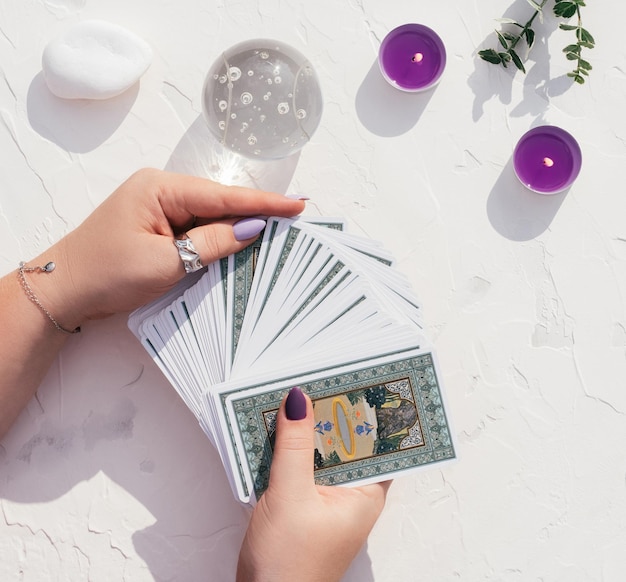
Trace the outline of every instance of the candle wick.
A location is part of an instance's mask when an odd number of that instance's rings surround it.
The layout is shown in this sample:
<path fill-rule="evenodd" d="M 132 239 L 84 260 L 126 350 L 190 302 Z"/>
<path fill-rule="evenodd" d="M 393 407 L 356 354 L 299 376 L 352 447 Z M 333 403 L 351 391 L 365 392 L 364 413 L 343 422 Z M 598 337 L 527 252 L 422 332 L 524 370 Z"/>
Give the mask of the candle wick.
<path fill-rule="evenodd" d="M 423 54 L 418 52 L 419 53 L 414 54 L 411 60 L 413 61 L 411 62 L 415 62 L 418 63 L 423 61 L 424 56 Z"/>
<path fill-rule="evenodd" d="M 544 166 L 548 167 L 552 167 L 554 166 L 554 162 L 551 158 L 547 157 L 546 156 L 543 160 L 543 162 Z"/>

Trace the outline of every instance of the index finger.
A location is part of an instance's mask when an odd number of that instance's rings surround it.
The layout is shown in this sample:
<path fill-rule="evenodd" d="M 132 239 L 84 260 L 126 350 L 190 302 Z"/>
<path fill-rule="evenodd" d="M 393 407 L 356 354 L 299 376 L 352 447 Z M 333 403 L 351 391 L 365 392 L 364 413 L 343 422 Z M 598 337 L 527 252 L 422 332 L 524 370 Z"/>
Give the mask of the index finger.
<path fill-rule="evenodd" d="M 212 218 L 219 218 L 257 215 L 290 217 L 298 214 L 304 210 L 304 201 L 287 198 L 280 194 L 236 186 L 227 186 L 202 178 L 165 172 L 161 172 L 158 181 L 158 193 L 159 201 L 164 213 L 173 226 L 181 226 L 188 223 L 193 217 Z"/>

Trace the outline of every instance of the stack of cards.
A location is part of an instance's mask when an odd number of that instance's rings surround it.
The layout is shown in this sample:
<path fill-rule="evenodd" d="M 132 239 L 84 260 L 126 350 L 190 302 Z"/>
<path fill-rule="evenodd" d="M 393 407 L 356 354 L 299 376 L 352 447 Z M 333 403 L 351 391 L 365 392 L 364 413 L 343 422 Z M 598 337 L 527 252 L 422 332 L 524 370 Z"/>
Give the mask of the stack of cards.
<path fill-rule="evenodd" d="M 342 221 L 327 219 L 295 219 L 269 218 L 263 237 L 247 249 L 188 276 L 165 296 L 131 314 L 128 324 L 196 417 L 207 435 L 219 452 L 236 498 L 253 505 L 268 485 L 276 414 L 282 399 L 292 386 L 299 386 L 313 401 L 315 416 L 315 479 L 320 484 L 360 484 L 385 480 L 432 463 L 452 459 L 456 455 L 440 388 L 441 378 L 435 358 L 423 331 L 420 306 L 405 278 L 393 266 L 393 259 L 378 243 L 346 233 Z"/>

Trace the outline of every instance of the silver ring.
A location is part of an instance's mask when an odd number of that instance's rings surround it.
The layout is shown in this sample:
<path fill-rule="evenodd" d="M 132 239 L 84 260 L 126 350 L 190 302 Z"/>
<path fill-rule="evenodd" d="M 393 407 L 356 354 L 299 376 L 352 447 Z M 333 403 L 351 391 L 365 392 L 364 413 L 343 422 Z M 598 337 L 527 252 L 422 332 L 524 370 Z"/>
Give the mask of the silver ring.
<path fill-rule="evenodd" d="M 200 258 L 191 240 L 185 232 L 173 241 L 177 249 L 180 257 L 183 263 L 186 273 L 191 273 L 199 270 L 203 268 Z"/>

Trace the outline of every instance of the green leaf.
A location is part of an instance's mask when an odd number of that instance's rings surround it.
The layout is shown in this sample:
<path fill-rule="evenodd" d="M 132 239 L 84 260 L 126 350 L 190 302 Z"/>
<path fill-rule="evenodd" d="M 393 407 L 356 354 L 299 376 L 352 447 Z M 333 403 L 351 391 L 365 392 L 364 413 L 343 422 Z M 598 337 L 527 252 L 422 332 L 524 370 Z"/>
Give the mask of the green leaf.
<path fill-rule="evenodd" d="M 526 41 L 529 49 L 532 48 L 533 44 L 534 44 L 535 34 L 534 30 L 530 29 L 526 29 L 525 34 Z"/>
<path fill-rule="evenodd" d="M 563 52 L 571 52 L 576 54 L 580 54 L 581 50 L 581 49 L 580 45 L 576 44 L 571 44 L 566 46 L 563 50 Z"/>
<path fill-rule="evenodd" d="M 496 64 L 501 64 L 502 60 L 498 53 L 493 49 L 488 49 L 484 50 L 478 51 L 478 55 L 484 60 L 491 63 Z"/>
<path fill-rule="evenodd" d="M 587 61 L 583 59 L 579 59 L 578 66 L 581 70 L 585 70 L 588 71 L 592 69 L 593 68 L 591 64 Z"/>
<path fill-rule="evenodd" d="M 511 61 L 511 57 L 508 53 L 502 52 L 498 53 L 501 59 L 501 64 L 505 67 L 503 68 L 508 68 L 507 63 Z"/>
<path fill-rule="evenodd" d="M 570 1 L 557 1 L 553 9 L 554 14 L 558 17 L 569 18 L 576 14 L 577 8 L 577 3 Z"/>
<path fill-rule="evenodd" d="M 517 39 L 518 37 L 513 34 L 509 32 L 503 32 L 502 35 L 504 38 L 510 41 L 513 41 Z"/>
<path fill-rule="evenodd" d="M 525 67 L 524 66 L 521 60 L 516 52 L 512 49 L 510 49 L 509 53 L 515 66 L 524 73 L 526 73 Z"/>
<path fill-rule="evenodd" d="M 578 54 L 569 52 L 570 53 L 566 53 L 566 57 L 568 61 L 569 60 L 574 61 L 579 59 L 579 55 Z"/>
<path fill-rule="evenodd" d="M 571 72 L 566 74 L 568 75 L 566 76 L 573 78 L 575 82 L 579 83 L 580 84 L 584 84 L 585 80 L 582 76 L 575 72 Z"/>
<path fill-rule="evenodd" d="M 513 19 L 509 18 L 498 18 L 500 19 L 496 19 L 496 21 L 505 24 L 511 24 L 523 28 L 523 26 Z"/>
<path fill-rule="evenodd" d="M 500 32 L 496 31 L 497 36 L 500 43 L 503 47 L 503 48 L 507 49 L 509 47 L 505 38 Z"/>
<path fill-rule="evenodd" d="M 577 26 L 565 24 L 566 23 L 561 23 L 559 26 L 560 29 L 566 31 L 571 31 L 576 30 L 579 28 Z"/>
<path fill-rule="evenodd" d="M 585 29 L 584 28 L 580 28 L 580 40 L 584 42 L 588 43 L 592 45 L 595 45 L 595 40 L 593 36 Z"/>

